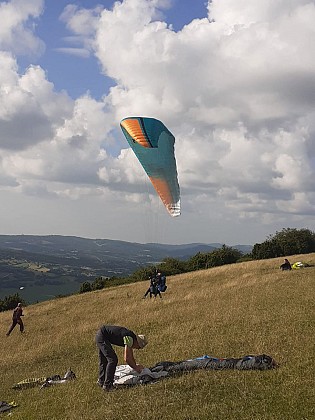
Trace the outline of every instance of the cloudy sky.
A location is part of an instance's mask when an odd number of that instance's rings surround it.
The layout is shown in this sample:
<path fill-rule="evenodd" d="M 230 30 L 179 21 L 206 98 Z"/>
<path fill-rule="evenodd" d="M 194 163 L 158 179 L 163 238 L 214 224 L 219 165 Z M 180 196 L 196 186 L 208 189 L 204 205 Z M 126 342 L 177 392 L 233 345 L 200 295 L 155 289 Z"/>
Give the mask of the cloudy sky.
<path fill-rule="evenodd" d="M 191 243 L 253 244 L 286 227 L 315 229 L 315 0 L 138 0 L 104 1 L 83 0 L 70 2 L 63 0 L 7 0 L 0 2 L 0 234 L 55 234 L 114 239 L 136 242 Z M 154 117 L 163 121 L 176 138 L 175 149 L 181 194 L 182 214 L 177 218 L 170 217 L 159 200 L 119 128 L 120 119 L 134 115 Z"/>

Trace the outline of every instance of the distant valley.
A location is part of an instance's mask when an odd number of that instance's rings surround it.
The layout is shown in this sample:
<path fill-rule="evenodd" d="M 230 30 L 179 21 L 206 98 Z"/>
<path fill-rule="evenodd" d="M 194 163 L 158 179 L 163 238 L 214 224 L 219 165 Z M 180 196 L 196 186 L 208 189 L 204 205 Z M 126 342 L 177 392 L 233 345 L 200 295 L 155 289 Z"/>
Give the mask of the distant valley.
<path fill-rule="evenodd" d="M 0 298 L 17 293 L 29 303 L 51 299 L 59 295 L 65 295 L 78 292 L 81 284 L 86 281 L 92 281 L 97 277 L 121 277 L 128 276 L 141 267 L 156 264 L 168 257 L 184 260 L 200 252 L 205 253 L 221 247 L 220 243 L 204 244 L 198 243 L 179 245 L 156 244 L 150 243 L 144 244 L 104 239 L 90 239 L 71 236 L 50 235 L 46 236 L 20 235 L 0 235 Z M 234 247 L 245 253 L 251 252 L 252 246 L 248 245 L 235 245 Z"/>

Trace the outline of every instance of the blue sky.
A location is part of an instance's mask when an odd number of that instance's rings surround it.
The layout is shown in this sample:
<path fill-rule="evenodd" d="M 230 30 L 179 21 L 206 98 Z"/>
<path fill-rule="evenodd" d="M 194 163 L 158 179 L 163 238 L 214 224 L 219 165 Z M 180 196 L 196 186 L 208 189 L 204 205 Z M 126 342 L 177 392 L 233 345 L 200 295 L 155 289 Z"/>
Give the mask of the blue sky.
<path fill-rule="evenodd" d="M 100 74 L 98 61 L 93 56 L 86 59 L 72 55 L 58 53 L 56 49 L 61 47 L 70 46 L 66 39 L 71 35 L 60 18 L 64 8 L 71 2 L 62 0 L 49 0 L 45 2 L 45 11 L 42 19 L 38 27 L 39 36 L 45 41 L 46 47 L 46 52 L 39 60 L 39 64 L 48 70 L 49 79 L 53 81 L 57 90 L 66 89 L 70 96 L 75 98 L 83 94 L 89 90 L 94 97 L 100 98 L 112 84 L 110 79 L 106 78 Z M 92 1 L 78 1 L 72 3 L 84 8 L 89 8 Z M 112 8 L 113 1 L 102 1 L 93 4 L 101 4 L 106 8 Z"/>
<path fill-rule="evenodd" d="M 0 183 L 0 202 L 1 234 L 54 234 L 144 242 L 252 244 L 264 241 L 268 235 L 287 227 L 315 229 L 315 83 L 314 34 L 315 0 L 250 0 L 125 0 L 115 3 L 111 1 L 9 0 L 0 4 Z M 119 124 L 122 119 L 132 115 L 153 117 L 161 120 L 176 137 L 175 150 L 181 194 L 181 216 L 175 219 L 168 215 L 121 132 Z"/>
<path fill-rule="evenodd" d="M 111 80 L 100 73 L 99 64 L 96 58 L 92 56 L 86 59 L 72 55 L 58 53 L 56 49 L 63 47 L 68 47 L 72 44 L 66 39 L 72 35 L 60 19 L 60 17 L 65 7 L 69 4 L 74 4 L 81 8 L 89 8 L 98 4 L 106 8 L 111 9 L 115 1 L 98 1 L 94 3 L 89 0 L 85 0 L 70 2 L 66 0 L 47 0 L 45 3 L 45 9 L 43 14 L 38 23 L 37 31 L 38 35 L 46 44 L 46 50 L 44 54 L 38 58 L 38 62 L 43 68 L 47 69 L 49 79 L 54 83 L 56 89 L 60 90 L 65 89 L 71 97 L 75 98 L 83 94 L 89 90 L 94 97 L 99 98 L 114 84 Z M 168 24 L 173 26 L 175 31 L 181 30 L 183 26 L 191 22 L 192 19 L 205 17 L 207 13 L 205 0 L 174 0 L 169 9 L 163 9 L 163 17 Z M 22 66 L 29 65 L 32 61 L 26 60 L 24 56 L 21 62 Z"/>

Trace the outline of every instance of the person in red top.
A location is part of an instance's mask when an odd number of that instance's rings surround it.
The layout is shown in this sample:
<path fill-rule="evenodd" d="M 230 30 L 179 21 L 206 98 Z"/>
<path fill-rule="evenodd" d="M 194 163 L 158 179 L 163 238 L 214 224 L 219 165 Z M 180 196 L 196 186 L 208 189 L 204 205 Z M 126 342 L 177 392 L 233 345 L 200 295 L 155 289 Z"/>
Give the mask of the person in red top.
<path fill-rule="evenodd" d="M 121 347 L 124 347 L 124 361 L 139 374 L 145 367 L 136 363 L 133 352 L 133 349 L 142 349 L 147 345 L 148 341 L 144 335 L 137 335 L 129 329 L 124 327 L 112 325 L 103 325 L 98 331 L 96 335 L 96 342 L 99 352 L 99 378 L 97 382 L 103 389 L 105 391 L 110 391 L 115 389 L 113 385 L 115 372 L 118 361 L 117 355 L 112 346 L 113 345 Z"/>
<path fill-rule="evenodd" d="M 24 316 L 23 313 L 22 304 L 20 303 L 18 303 L 17 307 L 14 309 L 12 319 L 12 324 L 9 330 L 6 335 L 9 336 L 17 324 L 19 324 L 20 328 L 20 332 L 23 333 L 24 331 L 24 325 L 22 320 L 21 317 Z"/>

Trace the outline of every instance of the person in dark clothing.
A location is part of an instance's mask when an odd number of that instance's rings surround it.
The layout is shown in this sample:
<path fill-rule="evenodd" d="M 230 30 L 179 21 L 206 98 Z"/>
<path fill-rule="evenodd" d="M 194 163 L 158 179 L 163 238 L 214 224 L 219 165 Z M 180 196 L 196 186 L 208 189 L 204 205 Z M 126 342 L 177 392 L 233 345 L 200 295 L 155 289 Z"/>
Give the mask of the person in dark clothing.
<path fill-rule="evenodd" d="M 158 287 L 159 279 L 158 279 L 154 276 L 150 276 L 150 285 L 145 294 L 143 297 L 144 299 L 149 293 L 151 299 L 153 295 L 156 299 L 156 296 L 159 295 L 161 299 L 162 297 L 160 291 Z"/>
<path fill-rule="evenodd" d="M 137 335 L 132 331 L 124 327 L 111 325 L 103 325 L 98 331 L 96 335 L 96 342 L 99 352 L 99 378 L 97 383 L 106 391 L 110 391 L 115 389 L 113 385 L 116 367 L 118 363 L 118 358 L 112 346 L 113 345 L 124 347 L 124 361 L 132 368 L 139 373 L 144 369 L 144 366 L 136 363 L 133 353 L 133 349 L 142 349 L 147 345 L 148 341 L 144 335 Z"/>
<path fill-rule="evenodd" d="M 292 267 L 291 266 L 290 261 L 289 263 L 288 259 L 284 259 L 284 263 L 282 265 L 281 263 L 280 269 L 283 270 L 291 270 Z"/>
<path fill-rule="evenodd" d="M 162 297 L 159 287 L 159 279 L 155 278 L 154 283 L 153 287 L 152 285 L 152 290 L 151 292 L 154 296 L 156 298 L 158 294 L 161 299 Z M 150 296 L 151 298 L 151 293 Z"/>
<path fill-rule="evenodd" d="M 152 296 L 152 291 L 153 281 L 154 277 L 152 276 L 149 277 L 150 283 L 149 287 L 143 297 L 145 299 L 150 292 L 150 299 Z"/>
<path fill-rule="evenodd" d="M 165 292 L 167 288 L 166 283 L 166 277 L 167 276 L 163 275 L 159 270 L 156 276 L 157 282 L 157 287 L 160 292 Z"/>
<path fill-rule="evenodd" d="M 6 335 L 9 336 L 17 324 L 19 324 L 20 328 L 20 332 L 23 333 L 24 331 L 24 325 L 22 320 L 21 317 L 24 316 L 23 313 L 22 304 L 20 303 L 18 303 L 17 307 L 14 309 L 12 319 L 12 323 L 10 328 Z"/>

